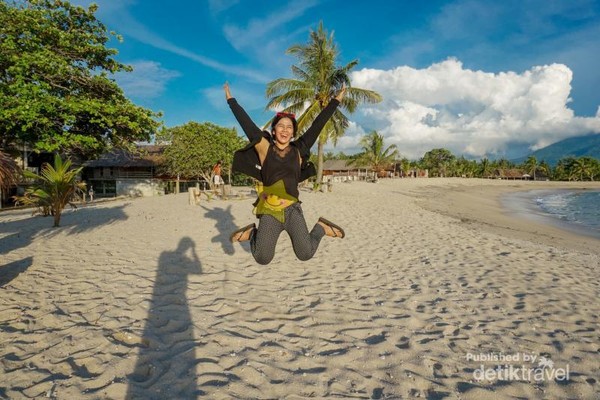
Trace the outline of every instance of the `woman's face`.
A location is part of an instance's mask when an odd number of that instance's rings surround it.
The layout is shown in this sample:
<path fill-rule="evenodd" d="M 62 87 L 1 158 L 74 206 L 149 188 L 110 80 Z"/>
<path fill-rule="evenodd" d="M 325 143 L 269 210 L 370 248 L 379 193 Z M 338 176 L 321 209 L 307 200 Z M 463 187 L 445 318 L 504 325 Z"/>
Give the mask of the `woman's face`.
<path fill-rule="evenodd" d="M 280 144 L 284 145 L 288 144 L 294 135 L 294 126 L 292 120 L 289 118 L 285 117 L 280 119 L 274 127 L 274 134 L 276 142 Z"/>

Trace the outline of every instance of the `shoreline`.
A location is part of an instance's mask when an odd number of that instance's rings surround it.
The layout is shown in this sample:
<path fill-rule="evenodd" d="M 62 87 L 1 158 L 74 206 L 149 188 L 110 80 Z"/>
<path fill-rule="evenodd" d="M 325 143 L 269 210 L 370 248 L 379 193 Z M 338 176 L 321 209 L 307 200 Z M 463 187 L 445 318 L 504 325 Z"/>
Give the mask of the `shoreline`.
<path fill-rule="evenodd" d="M 428 210 L 459 219 L 462 223 L 475 225 L 487 231 L 509 237 L 540 244 L 594 254 L 600 254 L 600 239 L 592 235 L 586 234 L 581 230 L 577 230 L 558 220 L 544 215 L 542 211 L 526 205 L 527 200 L 519 197 L 532 196 L 531 192 L 568 190 L 572 191 L 593 189 L 600 190 L 600 182 L 547 182 L 488 180 L 475 180 L 479 183 L 463 180 L 454 186 L 446 187 L 442 190 L 431 190 L 422 207 Z M 509 196 L 515 196 L 520 203 L 510 203 Z M 462 178 L 447 178 L 451 181 Z"/>
<path fill-rule="evenodd" d="M 589 191 L 591 189 L 536 189 L 522 192 L 517 192 L 501 195 L 500 201 L 505 208 L 526 219 L 546 225 L 551 225 L 578 235 L 596 239 L 600 239 L 600 231 L 594 229 L 584 224 L 579 224 L 572 221 L 562 219 L 556 215 L 544 211 L 536 201 L 538 198 L 565 192 L 574 193 Z"/>

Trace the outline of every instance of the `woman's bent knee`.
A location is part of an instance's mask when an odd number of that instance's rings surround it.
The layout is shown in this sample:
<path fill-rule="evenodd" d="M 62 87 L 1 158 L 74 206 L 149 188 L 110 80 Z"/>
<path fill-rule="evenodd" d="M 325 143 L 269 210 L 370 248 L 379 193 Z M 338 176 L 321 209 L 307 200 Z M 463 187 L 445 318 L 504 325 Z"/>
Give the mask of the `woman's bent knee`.
<path fill-rule="evenodd" d="M 297 258 L 301 261 L 306 261 L 310 260 L 313 256 L 315 254 L 310 254 L 306 253 L 304 254 L 296 254 Z"/>
<path fill-rule="evenodd" d="M 265 265 L 269 264 L 273 259 L 274 257 L 274 255 L 268 255 L 257 253 L 258 254 L 253 254 L 255 260 L 258 264 Z"/>

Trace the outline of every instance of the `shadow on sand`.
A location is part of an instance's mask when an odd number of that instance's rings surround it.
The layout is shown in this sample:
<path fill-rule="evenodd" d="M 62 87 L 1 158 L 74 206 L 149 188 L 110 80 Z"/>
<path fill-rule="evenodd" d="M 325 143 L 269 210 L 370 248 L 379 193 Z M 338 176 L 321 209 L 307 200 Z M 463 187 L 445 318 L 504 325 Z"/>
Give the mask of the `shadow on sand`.
<path fill-rule="evenodd" d="M 195 399 L 204 393 L 197 388 L 196 373 L 196 361 L 194 330 L 190 309 L 186 295 L 189 275 L 202 273 L 201 263 L 196 253 L 195 244 L 189 237 L 183 237 L 175 251 L 165 251 L 161 253 L 148 315 L 143 334 L 143 344 L 140 348 L 135 369 L 129 377 L 128 389 L 126 399 Z"/>
<path fill-rule="evenodd" d="M 48 238 L 60 233 L 65 232 L 72 234 L 93 230 L 101 226 L 127 219 L 124 209 L 128 203 L 112 207 L 87 207 L 77 209 L 76 213 L 71 210 L 66 210 L 63 214 L 60 227 L 52 228 L 53 221 L 52 217 L 31 216 L 32 209 L 25 209 L 16 211 L 6 210 L 0 217 L 0 287 L 9 283 L 20 274 L 25 272 L 33 263 L 33 257 L 29 256 L 17 261 L 6 261 L 5 255 L 15 250 L 29 246 L 36 237 L 41 236 Z"/>
<path fill-rule="evenodd" d="M 24 272 L 32 265 L 33 261 L 33 257 L 30 256 L 18 261 L 11 262 L 2 266 L 0 264 L 0 287 L 2 287 L 10 282 L 14 279 L 20 274 Z"/>
<path fill-rule="evenodd" d="M 211 241 L 214 243 L 220 243 L 225 254 L 229 255 L 233 255 L 235 251 L 235 248 L 233 244 L 230 240 L 230 235 L 238 228 L 233 222 L 233 217 L 231 211 L 231 204 L 225 209 L 217 207 L 212 209 L 202 206 L 202 208 L 206 211 L 204 217 L 215 220 L 215 225 L 219 233 L 217 236 L 213 237 Z M 248 244 L 246 244 L 241 247 L 250 253 L 250 248 Z"/>
<path fill-rule="evenodd" d="M 52 217 L 31 216 L 31 209 L 20 210 L 12 214 L 0 214 L 0 255 L 29 245 L 35 237 L 40 236 L 49 237 L 64 232 L 68 234 L 76 234 L 91 231 L 99 227 L 129 218 L 124 211 L 129 202 L 111 207 L 88 207 L 64 211 L 61 220 L 60 226 L 56 228 L 52 227 L 53 222 Z"/>

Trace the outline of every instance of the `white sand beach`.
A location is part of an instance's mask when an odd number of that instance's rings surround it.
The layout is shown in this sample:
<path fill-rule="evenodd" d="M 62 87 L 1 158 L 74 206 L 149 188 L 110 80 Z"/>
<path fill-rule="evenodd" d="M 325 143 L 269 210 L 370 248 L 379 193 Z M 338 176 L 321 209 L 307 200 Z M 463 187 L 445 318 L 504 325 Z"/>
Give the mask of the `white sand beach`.
<path fill-rule="evenodd" d="M 109 399 L 278 399 L 327 398 L 354 399 L 600 399 L 600 241 L 517 216 L 502 208 L 498 195 L 512 191 L 567 187 L 600 187 L 598 183 L 519 182 L 470 179 L 392 179 L 374 183 L 358 182 L 334 184 L 332 193 L 301 192 L 305 216 L 310 228 L 321 215 L 345 227 L 346 239 L 324 238 L 314 259 L 302 263 L 295 258 L 288 236 L 282 234 L 274 261 L 266 267 L 255 263 L 246 244 L 230 244 L 229 233 L 255 220 L 251 212 L 253 199 L 204 201 L 198 206 L 187 205 L 187 194 L 113 201 L 65 211 L 60 228 L 53 230 L 51 218 L 32 217 L 27 209 L 0 212 L 0 398 Z M 522 379 L 524 372 L 536 369 L 548 375 Z M 496 375 L 513 369 L 507 380 Z"/>

